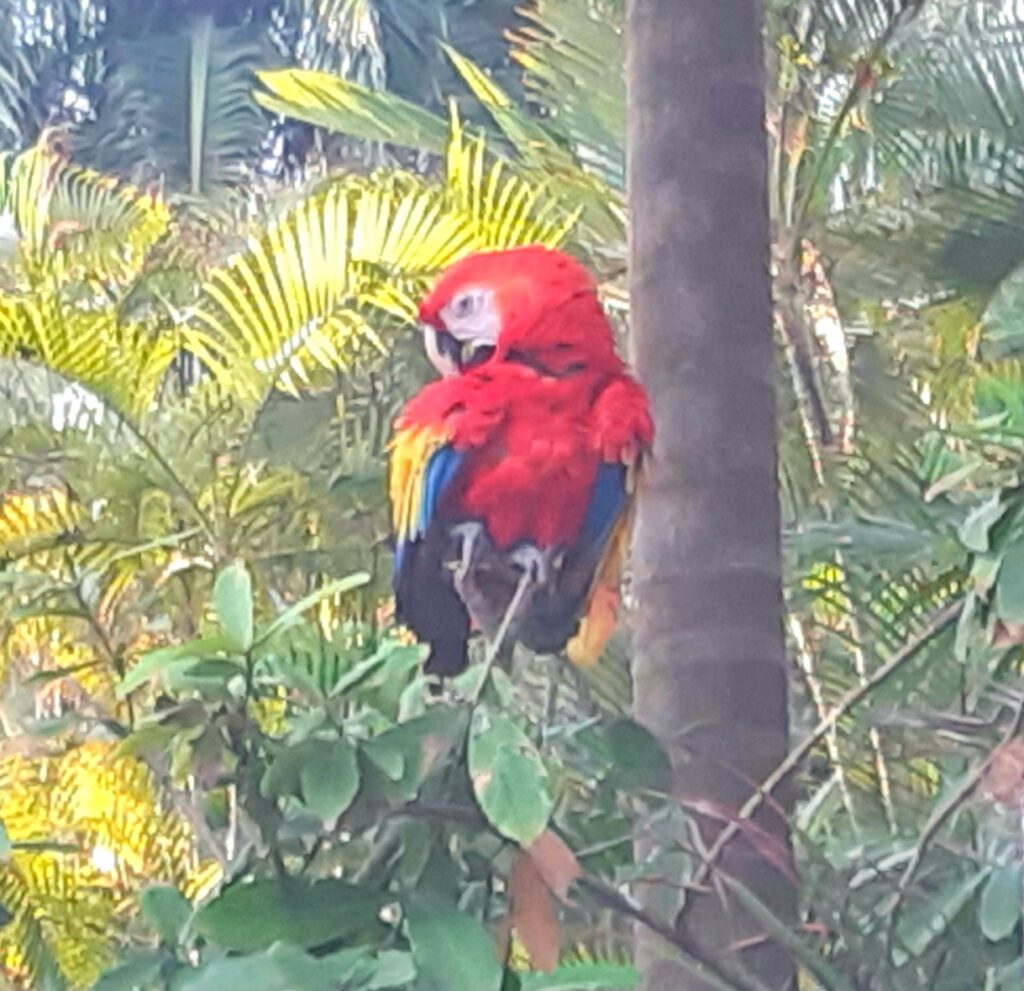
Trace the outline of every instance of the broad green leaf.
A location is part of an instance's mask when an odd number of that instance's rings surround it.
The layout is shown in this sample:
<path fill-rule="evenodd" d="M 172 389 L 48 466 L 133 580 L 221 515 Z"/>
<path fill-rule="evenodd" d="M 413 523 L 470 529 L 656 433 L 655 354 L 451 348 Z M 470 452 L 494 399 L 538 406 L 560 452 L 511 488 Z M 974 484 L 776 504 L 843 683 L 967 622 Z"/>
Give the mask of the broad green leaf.
<path fill-rule="evenodd" d="M 196 913 L 193 924 L 195 931 L 222 949 L 243 953 L 258 952 L 278 940 L 309 948 L 334 939 L 359 944 L 383 929 L 377 916 L 386 899 L 382 893 L 333 878 L 308 882 L 293 877 L 236 884 L 228 888 Z"/>
<path fill-rule="evenodd" d="M 533 744 L 522 730 L 509 718 L 480 707 L 474 713 L 469 744 L 469 769 L 476 798 L 489 822 L 502 834 L 524 846 L 529 845 L 547 826 L 554 805 L 548 788 L 547 772 Z"/>
<path fill-rule="evenodd" d="M 291 796 L 300 798 L 309 809 L 322 820 L 332 821 L 350 806 L 358 790 L 360 781 L 355 747 L 346 740 L 311 738 L 281 748 L 270 763 L 261 780 L 261 792 L 264 796 L 276 798 Z"/>
<path fill-rule="evenodd" d="M 79 713 L 73 711 L 52 719 L 26 720 L 26 725 L 30 730 L 33 736 L 43 738 L 62 735 L 81 721 L 81 717 Z"/>
<path fill-rule="evenodd" d="M 156 753 L 165 750 L 176 735 L 181 731 L 181 727 L 177 725 L 150 724 L 141 727 L 130 734 L 119 743 L 116 751 L 119 755 L 130 756 L 136 756 Z"/>
<path fill-rule="evenodd" d="M 668 789 L 671 779 L 671 767 L 668 757 L 654 736 L 641 725 L 630 719 L 621 719 L 608 726 L 603 735 L 613 762 L 608 776 L 617 786 L 626 790 L 636 790 L 653 789 L 662 791 Z"/>
<path fill-rule="evenodd" d="M 153 951 L 132 956 L 106 971 L 92 987 L 92 991 L 133 991 L 148 986 L 158 975 L 164 963 L 168 961 L 168 955 L 163 951 Z"/>
<path fill-rule="evenodd" d="M 493 939 L 488 931 L 476 920 L 445 901 L 424 895 L 411 897 L 406 904 L 406 920 L 415 966 L 421 982 L 432 991 L 499 991 L 502 981 L 502 967 L 498 960 Z"/>
<path fill-rule="evenodd" d="M 390 991 L 390 989 L 405 988 L 413 981 L 416 975 L 416 970 L 411 953 L 395 950 L 384 950 L 379 954 L 376 964 L 376 970 L 366 987 L 368 991 Z"/>
<path fill-rule="evenodd" d="M 278 615 L 269 626 L 260 633 L 255 642 L 261 644 L 266 642 L 298 621 L 305 611 L 327 598 L 347 593 L 370 582 L 370 575 L 363 571 L 346 577 L 329 582 L 298 601 Z"/>
<path fill-rule="evenodd" d="M 176 666 L 167 670 L 165 674 L 165 681 L 168 687 L 174 691 L 193 689 L 197 691 L 223 689 L 233 678 L 244 677 L 245 667 L 241 660 L 224 658 L 208 658 L 197 661 L 186 666 Z"/>
<path fill-rule="evenodd" d="M 333 991 L 372 969 L 372 962 L 361 952 L 347 951 L 320 959 L 311 956 L 295 946 L 277 942 L 264 952 L 246 956 L 214 960 L 175 982 L 176 991 Z M 357 987 L 366 987 L 361 980 Z"/>
<path fill-rule="evenodd" d="M 402 750 L 389 744 L 386 737 L 367 740 L 360 744 L 360 748 L 367 758 L 385 774 L 392 781 L 397 782 L 401 780 L 405 769 L 405 756 Z"/>
<path fill-rule="evenodd" d="M 43 685 L 69 677 L 79 673 L 99 666 L 104 661 L 90 661 L 65 667 L 37 672 L 22 680 L 22 684 L 28 686 Z"/>
<path fill-rule="evenodd" d="M 359 788 L 359 772 L 355 748 L 345 740 L 330 740 L 312 739 L 303 744 L 303 758 L 299 770 L 299 780 L 304 804 L 314 813 L 326 822 L 333 821 L 351 805 Z"/>
<path fill-rule="evenodd" d="M 981 930 L 987 939 L 997 942 L 1006 938 L 1012 934 L 1021 920 L 1022 908 L 1022 890 L 1024 890 L 1024 880 L 1021 863 L 1015 862 L 996 867 L 989 877 L 982 891 L 979 906 L 979 922 Z"/>
<path fill-rule="evenodd" d="M 236 561 L 224 568 L 216 578 L 213 591 L 213 603 L 221 627 L 231 640 L 235 648 L 242 652 L 246 651 L 253 645 L 253 605 L 251 576 L 244 562 Z"/>
<path fill-rule="evenodd" d="M 304 743 L 284 746 L 277 752 L 267 766 L 260 783 L 260 792 L 264 797 L 277 798 L 299 795 L 299 775 L 305 758 Z"/>
<path fill-rule="evenodd" d="M 996 583 L 996 603 L 998 614 L 1004 621 L 1020 623 L 1024 622 L 1024 540 L 1017 540 L 1005 549 Z"/>
<path fill-rule="evenodd" d="M 1024 957 L 1019 957 L 996 972 L 990 985 L 986 986 L 985 991 L 1018 991 L 1024 984 Z"/>
<path fill-rule="evenodd" d="M 370 740 L 373 763 L 377 763 L 379 758 L 387 768 L 384 772 L 387 794 L 406 799 L 413 798 L 434 767 L 445 760 L 464 732 L 465 714 L 463 710 L 452 707 L 435 706 L 420 716 L 406 721 Z M 396 756 L 401 757 L 403 763 L 400 777 L 394 778 L 388 771 L 394 772 L 397 764 Z"/>
<path fill-rule="evenodd" d="M 915 957 L 920 956 L 937 939 L 942 937 L 955 917 L 960 912 L 989 875 L 988 868 L 950 880 L 928 899 L 927 903 L 907 913 L 897 928 L 899 945 Z"/>
<path fill-rule="evenodd" d="M 341 696 L 359 687 L 380 670 L 389 659 L 389 655 L 385 653 L 379 653 L 357 664 L 339 678 L 336 684 L 331 688 L 330 697 L 336 697 Z"/>
<path fill-rule="evenodd" d="M 960 540 L 968 549 L 977 553 L 986 553 L 990 548 L 989 531 L 1004 515 L 1006 507 L 998 493 L 970 511 L 959 530 Z"/>
<path fill-rule="evenodd" d="M 166 885 L 154 885 L 144 890 L 140 897 L 140 908 L 143 916 L 153 931 L 166 943 L 174 945 L 179 942 L 187 926 L 192 914 L 192 906 L 176 888 Z"/>
<path fill-rule="evenodd" d="M 173 646 L 161 648 L 148 652 L 130 669 L 117 687 L 117 695 L 122 698 L 135 689 L 161 672 L 171 669 L 186 668 L 198 661 L 233 649 L 233 641 L 222 633 Z"/>
<path fill-rule="evenodd" d="M 639 983 L 640 974 L 633 966 L 604 963 L 583 964 L 563 966 L 550 973 L 528 973 L 520 975 L 523 991 L 612 991 L 612 989 L 632 989 Z"/>

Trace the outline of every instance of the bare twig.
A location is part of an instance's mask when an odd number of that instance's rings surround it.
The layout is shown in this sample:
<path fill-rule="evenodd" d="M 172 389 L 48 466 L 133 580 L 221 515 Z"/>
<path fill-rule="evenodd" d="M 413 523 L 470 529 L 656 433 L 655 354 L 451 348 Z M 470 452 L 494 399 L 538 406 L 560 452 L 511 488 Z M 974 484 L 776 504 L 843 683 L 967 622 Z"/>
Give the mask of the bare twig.
<path fill-rule="evenodd" d="M 913 855 L 900 878 L 886 929 L 886 941 L 887 953 L 891 951 L 896 928 L 905 902 L 907 890 L 917 874 L 925 854 L 942 827 L 973 793 L 983 778 L 1000 749 L 1017 735 L 1024 726 L 1024 698 L 1015 706 L 1014 717 L 1001 739 L 999 745 L 993 748 L 982 761 L 969 772 L 960 786 L 935 808 L 921 832 L 916 844 Z"/>
<path fill-rule="evenodd" d="M 650 914 L 614 888 L 595 878 L 585 875 L 576 881 L 577 889 L 586 894 L 600 906 L 643 925 L 669 943 L 677 953 L 682 966 L 701 977 L 715 991 L 769 991 L 764 985 L 756 980 L 728 975 L 711 959 L 701 956 L 676 933 L 670 925 Z M 456 803 L 432 803 L 415 801 L 394 810 L 391 815 L 395 817 L 408 816 L 420 818 L 435 818 L 467 825 L 491 828 L 477 809 Z"/>
<path fill-rule="evenodd" d="M 916 656 L 933 638 L 951 625 L 959 614 L 963 600 L 957 599 L 940 610 L 928 625 L 867 679 L 848 692 L 833 709 L 815 728 L 764 780 L 739 811 L 736 818 L 720 832 L 710 847 L 706 858 L 694 877 L 694 884 L 704 885 L 726 846 L 739 834 L 744 822 L 754 815 L 782 782 L 832 730 L 839 720 L 851 711 L 898 670 Z"/>
<path fill-rule="evenodd" d="M 856 107 L 864 82 L 861 72 L 857 70 L 844 100 L 832 122 L 823 145 L 814 164 L 813 171 L 796 210 L 792 225 L 792 245 L 794 251 L 798 251 L 811 200 L 828 164 L 831 153 L 849 116 Z M 897 11 L 874 43 L 860 61 L 860 65 L 870 67 L 876 64 L 909 11 L 910 18 L 915 17 L 923 3 L 919 1 L 911 7 Z"/>
<path fill-rule="evenodd" d="M 533 581 L 532 572 L 525 570 L 519 580 L 516 589 L 493 640 L 489 645 L 480 680 L 469 701 L 474 706 L 478 704 L 489 678 L 494 665 L 501 654 L 509 629 Z"/>
<path fill-rule="evenodd" d="M 716 962 L 701 954 L 691 945 L 682 939 L 672 927 L 651 915 L 611 886 L 585 875 L 576 882 L 577 888 L 585 893 L 599 905 L 617 914 L 634 920 L 659 936 L 676 950 L 679 963 L 692 973 L 700 976 L 707 985 L 720 991 L 768 991 L 765 985 L 755 979 L 726 973 Z"/>

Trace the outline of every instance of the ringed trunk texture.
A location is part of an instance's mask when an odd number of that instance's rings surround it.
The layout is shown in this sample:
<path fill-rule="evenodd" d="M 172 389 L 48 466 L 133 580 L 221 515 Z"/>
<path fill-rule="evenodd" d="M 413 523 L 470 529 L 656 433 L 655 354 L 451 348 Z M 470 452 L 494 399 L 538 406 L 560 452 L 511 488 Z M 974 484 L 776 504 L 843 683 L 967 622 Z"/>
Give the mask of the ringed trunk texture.
<path fill-rule="evenodd" d="M 698 808 L 705 847 L 788 751 L 787 670 L 783 633 L 769 238 L 761 5 L 759 0 L 630 0 L 628 8 L 629 152 L 632 328 L 638 374 L 650 392 L 657 430 L 655 452 L 640 503 L 633 554 L 635 582 L 635 693 L 637 717 L 661 739 L 673 759 L 675 793 L 691 813 Z M 733 972 L 742 970 L 770 989 L 793 987 L 794 962 L 780 945 L 764 938 L 764 928 L 728 895 L 719 874 L 712 873 L 707 894 L 688 893 L 675 930 L 686 943 Z M 725 848 L 716 868 L 753 892 L 787 925 L 795 916 L 796 895 L 783 796 L 775 795 Z M 640 933 L 639 956 L 646 969 L 645 991 L 702 991 L 708 985 L 670 960 L 664 944 Z"/>

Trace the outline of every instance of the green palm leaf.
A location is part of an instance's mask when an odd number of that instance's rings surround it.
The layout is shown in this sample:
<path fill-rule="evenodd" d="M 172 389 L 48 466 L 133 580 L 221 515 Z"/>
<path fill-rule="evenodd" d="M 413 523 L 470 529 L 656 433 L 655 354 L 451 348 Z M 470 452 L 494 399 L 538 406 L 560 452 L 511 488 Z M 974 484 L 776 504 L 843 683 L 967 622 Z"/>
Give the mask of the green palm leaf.
<path fill-rule="evenodd" d="M 259 71 L 257 76 L 264 89 L 255 93 L 256 102 L 271 112 L 302 120 L 314 125 L 367 140 L 383 142 L 441 153 L 447 144 L 447 124 L 442 118 L 394 94 L 369 88 L 330 73 L 297 69 L 285 69 L 273 71 Z"/>
<path fill-rule="evenodd" d="M 212 15 L 197 16 L 181 32 L 152 34 L 136 39 L 119 38 L 110 43 L 111 76 L 106 82 L 107 97 L 95 121 L 76 131 L 76 151 L 101 170 L 122 174 L 138 171 L 154 175 L 154 167 L 176 187 L 194 196 L 237 185 L 247 179 L 249 163 L 267 130 L 267 123 L 251 94 L 253 71 L 273 62 L 273 55 L 259 26 L 215 27 Z"/>
<path fill-rule="evenodd" d="M 489 159 L 482 141 L 465 139 L 456 120 L 448 149 L 448 177 L 440 188 L 410 174 L 384 174 L 367 180 L 352 176 L 333 181 L 282 216 L 230 262 L 210 273 L 186 336 L 188 346 L 207 364 L 218 383 L 232 394 L 253 402 L 274 383 L 291 386 L 315 367 L 346 368 L 363 345 L 382 347 L 375 324 L 414 319 L 417 299 L 429 276 L 466 252 L 529 243 L 557 244 L 565 238 L 575 221 L 539 187 L 520 176 L 507 164 Z"/>

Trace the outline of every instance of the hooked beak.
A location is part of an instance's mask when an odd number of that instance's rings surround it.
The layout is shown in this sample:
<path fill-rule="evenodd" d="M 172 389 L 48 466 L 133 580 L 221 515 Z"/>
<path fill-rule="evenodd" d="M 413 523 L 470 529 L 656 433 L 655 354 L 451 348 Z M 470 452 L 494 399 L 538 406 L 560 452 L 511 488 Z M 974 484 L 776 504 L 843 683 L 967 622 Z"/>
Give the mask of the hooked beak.
<path fill-rule="evenodd" d="M 458 346 L 451 334 L 439 331 L 433 324 L 423 323 L 422 327 L 424 335 L 425 351 L 431 363 L 443 377 L 452 377 L 460 373 Z"/>
<path fill-rule="evenodd" d="M 460 370 L 465 371 L 487 361 L 494 354 L 495 346 L 489 342 L 477 340 L 470 340 L 461 343 L 459 363 Z"/>
<path fill-rule="evenodd" d="M 495 349 L 494 345 L 486 341 L 473 339 L 460 340 L 447 330 L 439 329 L 431 324 L 424 324 L 423 327 L 426 352 L 430 361 L 443 377 L 452 377 L 488 361 Z"/>

